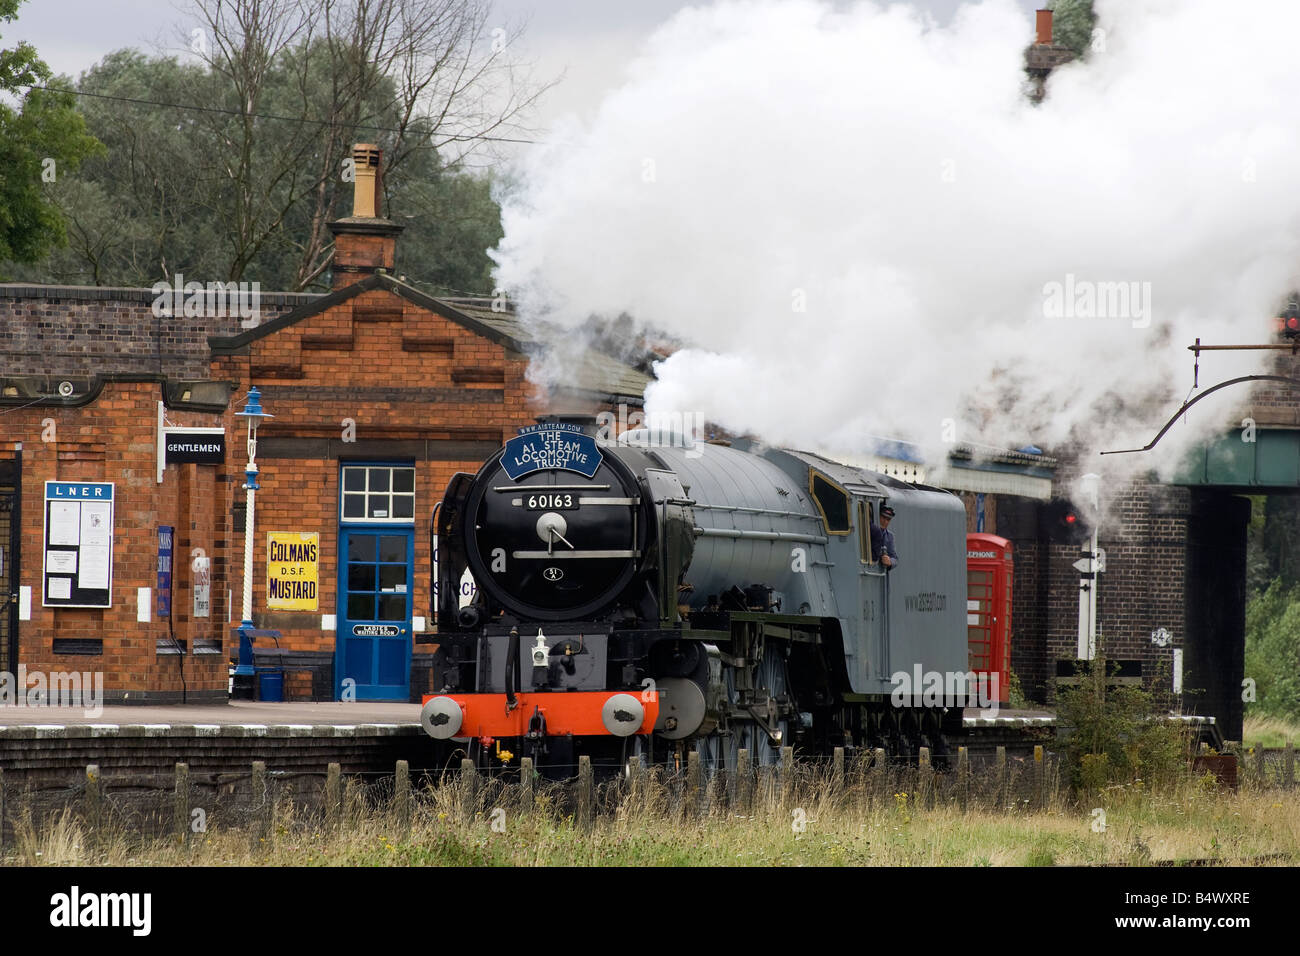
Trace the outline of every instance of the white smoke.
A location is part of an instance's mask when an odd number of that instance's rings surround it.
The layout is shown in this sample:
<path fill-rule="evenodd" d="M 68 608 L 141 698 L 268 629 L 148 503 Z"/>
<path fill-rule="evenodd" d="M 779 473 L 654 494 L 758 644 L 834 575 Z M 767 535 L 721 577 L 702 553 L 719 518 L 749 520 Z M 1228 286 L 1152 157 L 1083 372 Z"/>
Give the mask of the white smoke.
<path fill-rule="evenodd" d="M 1300 251 L 1300 79 L 1289 48 L 1300 33 L 1300 5 L 1291 0 L 1098 0 L 1099 28 L 1089 60 L 1057 69 L 1039 106 L 1025 98 L 1024 49 L 1033 39 L 1033 24 L 1011 0 L 966 5 L 942 28 L 907 6 L 779 0 L 685 9 L 656 32 L 587 128 L 570 127 L 525 163 L 521 189 L 506 201 L 497 275 L 526 315 L 575 328 L 592 315 L 630 315 L 692 344 L 662 363 L 648 397 L 651 410 L 689 412 L 774 442 L 852 451 L 868 450 L 874 436 L 905 438 L 939 454 L 946 441 L 1050 447 L 1076 441 L 1087 452 L 1145 445 L 1192 387 L 1190 343 L 1267 342 L 1279 298 L 1295 286 Z M 1246 393 L 1238 387 L 1207 400 L 1158 447 L 1164 457 L 1129 456 L 1150 468 L 1204 429 L 1222 428 Z M 1133 296 L 1120 317 L 1052 315 L 1053 308 L 1088 307 L 1081 291 L 1090 284 L 1121 283 Z M 1201 387 L 1262 368 L 1264 352 L 1220 352 L 1202 357 Z M 1097 287 L 1099 310 L 1121 301 Z"/>

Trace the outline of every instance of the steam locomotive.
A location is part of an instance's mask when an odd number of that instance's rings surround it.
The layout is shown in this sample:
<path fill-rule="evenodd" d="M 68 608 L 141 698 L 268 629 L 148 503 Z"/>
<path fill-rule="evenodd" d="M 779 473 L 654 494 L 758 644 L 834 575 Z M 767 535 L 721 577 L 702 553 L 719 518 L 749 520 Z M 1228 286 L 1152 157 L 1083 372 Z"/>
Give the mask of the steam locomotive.
<path fill-rule="evenodd" d="M 606 766 L 636 756 L 651 762 L 682 761 L 685 749 L 698 750 L 706 766 L 734 768 L 739 750 L 748 749 L 758 764 L 777 762 L 782 746 L 807 754 L 880 747 L 906 757 L 925 745 L 942 758 L 946 737 L 960 732 L 963 687 L 899 698 L 897 675 L 967 672 L 965 512 L 951 493 L 840 464 L 807 452 L 766 447 L 749 441 L 705 442 L 635 430 L 603 442 L 569 422 L 547 422 L 521 430 L 475 474 L 454 475 L 431 523 L 438 551 L 436 693 L 426 697 L 421 717 L 426 732 L 449 750 L 457 747 L 487 768 L 529 755 L 540 770 L 570 768 L 583 753 Z M 884 505 L 894 508 L 898 564 L 889 570 L 873 559 L 870 529 Z M 459 586 L 467 571 L 478 585 L 473 603 L 462 605 Z"/>

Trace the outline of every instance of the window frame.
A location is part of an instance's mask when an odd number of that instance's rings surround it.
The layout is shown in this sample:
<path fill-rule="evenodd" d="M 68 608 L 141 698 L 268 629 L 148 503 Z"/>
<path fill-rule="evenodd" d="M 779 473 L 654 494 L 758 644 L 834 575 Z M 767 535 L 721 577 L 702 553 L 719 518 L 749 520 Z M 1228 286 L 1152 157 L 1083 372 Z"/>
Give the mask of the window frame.
<path fill-rule="evenodd" d="M 871 567 L 877 564 L 872 555 L 870 528 L 875 523 L 874 516 L 874 502 L 866 498 L 857 498 L 859 528 L 860 563 Z"/>
<path fill-rule="evenodd" d="M 810 468 L 808 487 L 810 496 L 820 516 L 825 530 L 828 535 L 845 536 L 852 534 L 853 528 L 853 510 L 850 504 L 852 497 L 844 487 L 824 473 L 814 468 Z M 846 520 L 847 526 L 844 530 L 832 530 L 824 508 L 815 490 L 816 478 L 820 478 L 845 497 Z"/>
<path fill-rule="evenodd" d="M 418 493 L 416 468 L 414 462 L 368 461 L 340 461 L 338 495 L 338 519 L 340 524 L 353 525 L 391 525 L 397 527 L 414 527 L 416 517 L 416 498 Z M 388 479 L 386 490 L 370 490 L 371 471 L 378 469 L 386 470 Z M 400 497 L 411 499 L 411 515 L 406 517 L 396 517 L 392 515 L 395 500 Z M 388 505 L 386 517 L 369 516 L 371 501 L 382 496 L 387 498 Z M 363 510 L 362 516 L 347 516 L 346 511 L 347 497 L 361 495 Z M 411 491 L 394 491 L 396 473 L 408 470 L 411 474 Z M 364 476 L 364 487 L 359 491 L 347 489 L 347 477 L 349 472 L 360 471 Z"/>

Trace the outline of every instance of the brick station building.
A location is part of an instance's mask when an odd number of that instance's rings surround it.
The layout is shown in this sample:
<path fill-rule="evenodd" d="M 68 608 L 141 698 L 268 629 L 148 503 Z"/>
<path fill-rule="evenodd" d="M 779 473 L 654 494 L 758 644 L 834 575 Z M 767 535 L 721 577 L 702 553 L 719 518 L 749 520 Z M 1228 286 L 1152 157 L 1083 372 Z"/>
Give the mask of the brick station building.
<path fill-rule="evenodd" d="M 234 309 L 186 317 L 188 297 L 172 296 L 172 315 L 160 315 L 156 290 L 0 285 L 0 575 L 15 598 L 0 614 L 0 671 L 102 672 L 107 702 L 224 701 L 243 591 L 245 423 L 235 416 L 255 384 L 270 415 L 258 432 L 253 622 L 282 633 L 279 645 L 258 641 L 258 664 L 282 664 L 289 699 L 337 699 L 347 679 L 359 699 L 418 699 L 429 679 L 430 515 L 454 472 L 473 471 L 520 427 L 544 414 L 589 415 L 639 403 L 649 375 L 596 351 L 566 355 L 566 388 L 545 393 L 526 378 L 529 355 L 540 348 L 510 312 L 493 311 L 490 301 L 435 299 L 391 275 L 400 226 L 376 215 L 374 185 L 379 151 L 359 146 L 354 216 L 331 224 L 336 243 L 332 293 L 261 295 L 255 327 Z M 316 574 L 315 588 L 297 586 L 292 610 L 268 610 L 268 536 L 270 532 L 315 536 L 315 558 L 276 569 Z M 225 439 L 220 463 L 164 463 L 166 440 L 185 438 L 193 453 Z M 160 604 L 160 543 L 170 545 L 170 615 Z"/>

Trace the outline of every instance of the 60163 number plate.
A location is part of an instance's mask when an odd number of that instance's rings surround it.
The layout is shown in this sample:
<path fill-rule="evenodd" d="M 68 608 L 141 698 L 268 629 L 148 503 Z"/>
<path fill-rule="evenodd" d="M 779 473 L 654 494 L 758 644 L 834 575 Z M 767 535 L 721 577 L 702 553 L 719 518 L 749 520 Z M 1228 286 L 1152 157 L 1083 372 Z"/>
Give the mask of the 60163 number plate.
<path fill-rule="evenodd" d="M 577 494 L 570 492 L 561 492 L 559 493 L 545 493 L 529 494 L 524 496 L 524 505 L 527 510 L 576 510 L 579 506 L 579 498 Z"/>

